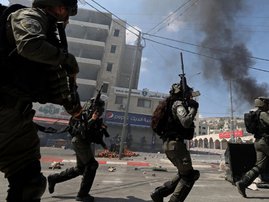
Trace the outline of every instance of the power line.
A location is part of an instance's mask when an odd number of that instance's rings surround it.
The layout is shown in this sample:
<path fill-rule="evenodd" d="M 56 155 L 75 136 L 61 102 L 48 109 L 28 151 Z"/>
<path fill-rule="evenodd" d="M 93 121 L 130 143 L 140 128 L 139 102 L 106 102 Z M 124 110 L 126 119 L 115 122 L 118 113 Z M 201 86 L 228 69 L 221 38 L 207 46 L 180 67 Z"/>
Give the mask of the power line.
<path fill-rule="evenodd" d="M 147 38 L 143 37 L 144 39 L 152 42 L 155 43 L 169 47 L 175 49 L 185 52 L 186 52 L 197 55 L 209 58 L 214 60 L 218 60 L 220 59 L 216 58 L 206 55 L 191 51 L 184 49 L 174 46 L 160 42 Z"/>
<path fill-rule="evenodd" d="M 145 33 L 148 33 L 152 31 L 156 28 L 163 23 L 173 15 L 182 8 L 188 3 L 192 1 L 193 0 L 188 0 L 188 1 L 184 3 L 181 5 L 169 15 L 156 25 L 148 31 Z"/>
<path fill-rule="evenodd" d="M 175 49 L 185 52 L 196 55 L 202 56 L 213 60 L 220 61 L 221 59 L 206 55 L 191 51 L 184 49 L 174 46 L 163 43 L 149 39 L 145 38 L 143 39 L 150 41 L 154 43 L 156 43 L 160 45 L 162 45 Z M 256 71 L 261 71 L 269 73 L 269 70 L 259 69 L 261 68 L 248 67 L 251 69 L 258 70 Z"/>
<path fill-rule="evenodd" d="M 139 33 L 138 35 L 139 32 L 142 32 L 136 28 L 128 23 L 127 21 L 126 23 L 127 25 L 131 27 L 138 32 L 138 33 L 133 32 L 133 31 L 125 27 L 125 26 L 118 23 L 120 25 L 124 28 L 138 37 L 139 37 Z M 90 0 L 106 11 L 113 16 L 115 16 L 118 20 L 123 21 L 123 20 L 113 13 L 98 3 L 94 0 Z M 86 4 L 87 4 L 93 7 L 92 5 L 91 5 L 86 1 L 85 0 Z M 115 23 L 117 21 L 115 21 L 112 19 Z M 100 11 L 98 10 L 100 12 L 102 11 Z M 96 8 L 95 9 L 97 10 Z"/>
<path fill-rule="evenodd" d="M 167 37 L 163 37 L 161 36 L 155 35 L 144 33 L 144 35 L 146 35 L 158 38 L 164 39 L 170 41 L 181 43 L 193 46 L 202 48 L 211 50 L 218 51 L 223 53 L 228 54 L 227 51 L 226 51 L 219 49 L 208 47 L 196 44 L 191 43 L 178 40 L 172 39 Z M 249 58 L 256 59 L 256 60 L 269 61 L 269 59 L 262 58 L 253 56 L 249 56 Z"/>
<path fill-rule="evenodd" d="M 142 38 L 145 42 L 147 40 L 154 43 L 165 46 L 175 49 L 192 54 L 202 56 L 210 59 L 219 61 L 220 59 L 210 56 L 191 51 L 174 46 L 160 42 L 147 38 L 143 36 Z M 168 38 L 150 34 L 146 33 L 142 33 L 142 35 L 146 35 L 164 39 L 180 43 L 184 43 L 190 45 L 214 50 L 213 48 L 205 47 L 198 45 L 186 42 L 184 42 Z M 105 8 L 94 0 L 90 0 L 99 6 L 113 16 L 115 16 L 118 20 L 123 21 L 123 20 L 116 15 L 111 12 L 107 9 Z M 86 1 L 84 2 L 102 14 L 106 17 L 110 19 L 111 19 L 111 17 L 107 15 L 103 12 L 98 9 Z M 127 28 L 123 25 L 119 23 L 112 18 L 113 23 L 114 22 L 121 26 L 125 29 L 132 33 L 138 37 L 139 35 L 131 30 Z M 249 58 L 251 58 L 260 60 L 269 61 L 269 59 L 265 59 L 257 57 L 253 57 L 253 56 Z M 269 72 L 269 71 L 262 69 L 249 67 L 252 69 L 259 70 L 257 71 Z M 126 21 L 126 24 L 133 28 L 135 30 L 139 33 L 140 31 L 133 26 L 129 24 Z M 191 1 L 191 0 L 190 0 L 184 4 L 184 5 Z M 195 3 L 199 1 L 200 0 L 196 0 L 196 2 Z M 222 50 L 217 50 L 220 51 L 225 52 Z M 176 9 L 177 11 L 180 7 L 177 9 Z M 170 14 L 168 17 L 171 16 Z"/>
<path fill-rule="evenodd" d="M 194 2 L 181 13 L 177 16 L 181 16 L 189 10 L 192 6 L 196 4 L 199 0 L 197 0 Z M 161 27 L 155 32 L 155 34 L 166 27 L 168 26 L 166 25 L 165 25 Z M 175 18 L 171 20 L 170 23 L 171 24 L 176 18 Z M 169 24 L 168 25 L 169 27 Z"/>

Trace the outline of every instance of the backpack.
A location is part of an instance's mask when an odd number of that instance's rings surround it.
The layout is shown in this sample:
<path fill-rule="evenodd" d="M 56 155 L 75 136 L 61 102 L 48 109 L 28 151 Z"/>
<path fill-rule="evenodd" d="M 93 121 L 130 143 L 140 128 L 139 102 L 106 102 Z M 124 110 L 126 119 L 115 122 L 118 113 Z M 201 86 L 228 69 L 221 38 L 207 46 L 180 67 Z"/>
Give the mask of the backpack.
<path fill-rule="evenodd" d="M 154 132 L 162 138 L 164 136 L 169 115 L 168 110 L 168 105 L 166 101 L 164 100 L 162 101 L 161 101 L 154 111 L 152 116 L 151 127 Z"/>
<path fill-rule="evenodd" d="M 249 111 L 249 112 L 244 114 L 244 121 L 246 129 L 248 133 L 257 134 L 255 133 L 259 132 L 259 122 L 260 124 L 259 116 L 261 111 L 259 110 L 255 110 L 257 111 Z"/>

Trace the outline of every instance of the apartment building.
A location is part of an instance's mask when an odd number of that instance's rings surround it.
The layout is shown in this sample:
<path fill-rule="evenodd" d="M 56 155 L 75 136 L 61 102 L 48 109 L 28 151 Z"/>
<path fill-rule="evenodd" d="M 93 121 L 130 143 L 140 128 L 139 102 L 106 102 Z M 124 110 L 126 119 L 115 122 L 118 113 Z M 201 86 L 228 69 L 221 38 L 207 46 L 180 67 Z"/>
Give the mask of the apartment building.
<path fill-rule="evenodd" d="M 128 117 L 126 122 L 127 126 L 125 137 L 128 145 L 134 150 L 161 150 L 161 140 L 155 136 L 150 127 L 151 116 L 153 111 L 161 100 L 167 95 L 156 92 L 152 92 L 147 89 L 137 90 L 138 86 L 142 53 L 143 48 L 140 44 L 136 45 L 130 45 L 126 44 L 126 22 L 122 20 L 116 19 L 109 13 L 96 11 L 83 8 L 79 8 L 77 15 L 70 18 L 66 31 L 69 52 L 75 55 L 79 65 L 80 71 L 77 78 L 78 90 L 82 103 L 95 96 L 98 89 L 103 85 L 102 96 L 106 101 L 106 110 L 104 118 L 108 126 L 108 130 L 112 137 L 107 140 L 108 145 L 114 136 L 121 136 L 122 132 L 128 96 L 129 98 Z M 50 104 L 42 105 L 38 103 L 34 103 L 34 107 L 36 111 L 35 120 L 42 125 L 47 125 L 59 128 L 66 126 L 70 117 L 65 111 L 62 106 Z M 10 0 L 10 3 L 20 3 L 27 6 L 31 6 L 31 0 Z"/>

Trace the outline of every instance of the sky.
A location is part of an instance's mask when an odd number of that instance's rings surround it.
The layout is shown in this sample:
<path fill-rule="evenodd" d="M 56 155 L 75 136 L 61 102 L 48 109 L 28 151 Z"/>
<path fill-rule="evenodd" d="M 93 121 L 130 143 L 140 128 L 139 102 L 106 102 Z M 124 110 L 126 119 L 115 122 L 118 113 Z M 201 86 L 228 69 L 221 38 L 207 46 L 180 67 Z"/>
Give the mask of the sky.
<path fill-rule="evenodd" d="M 258 96 L 268 96 L 269 58 L 268 54 L 269 46 L 269 4 L 268 0 L 196 0 L 97 0 L 81 0 L 78 7 L 113 13 L 114 17 L 127 21 L 127 43 L 135 44 L 137 30 L 141 30 L 143 50 L 139 85 L 139 90 L 146 88 L 152 91 L 168 93 L 171 85 L 180 81 L 179 75 L 182 71 L 180 52 L 183 56 L 184 68 L 188 85 L 201 93 L 198 99 L 200 117 L 230 117 L 233 109 L 233 115 L 242 117 L 244 113 L 253 107 L 254 98 Z M 1 0 L 3 4 L 7 5 L 7 0 Z"/>

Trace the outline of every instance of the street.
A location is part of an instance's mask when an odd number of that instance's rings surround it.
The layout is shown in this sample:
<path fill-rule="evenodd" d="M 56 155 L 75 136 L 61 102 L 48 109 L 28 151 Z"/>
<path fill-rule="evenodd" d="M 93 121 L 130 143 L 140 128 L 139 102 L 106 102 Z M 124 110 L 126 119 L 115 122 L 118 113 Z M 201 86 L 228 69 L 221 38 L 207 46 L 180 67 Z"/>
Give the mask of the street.
<path fill-rule="evenodd" d="M 166 158 L 164 154 L 150 154 L 144 153 L 137 157 L 129 158 L 125 158 L 121 160 L 117 159 L 105 159 L 97 158 L 99 165 L 98 171 L 90 194 L 94 196 L 96 202 L 145 202 L 151 201 L 150 193 L 155 187 L 159 186 L 176 174 L 176 170 Z M 261 189 L 258 191 L 246 190 L 251 199 L 245 199 L 240 196 L 234 186 L 229 182 L 225 180 L 225 172 L 219 169 L 218 162 L 220 157 L 217 155 L 200 155 L 196 154 L 192 156 L 194 168 L 200 170 L 201 176 L 194 186 L 185 202 L 209 202 L 213 201 L 222 202 L 233 202 L 237 201 L 244 202 L 249 201 L 253 202 L 269 200 L 268 189 Z M 44 175 L 47 176 L 51 173 L 59 172 L 69 167 L 74 166 L 74 156 L 72 151 L 54 149 L 42 150 L 43 155 L 42 166 Z M 75 197 L 79 188 L 81 177 L 76 178 L 56 185 L 54 194 L 50 194 L 46 191 L 43 196 L 42 201 L 46 202 L 69 201 L 75 201 Z M 0 201 L 5 201 L 7 186 L 7 182 L 1 173 L 0 178 L 2 182 L 0 186 Z M 52 159 L 65 159 L 61 169 L 49 169 Z M 170 197 L 166 197 L 164 201 L 168 201 Z M 112 166 L 115 171 L 109 171 Z"/>

